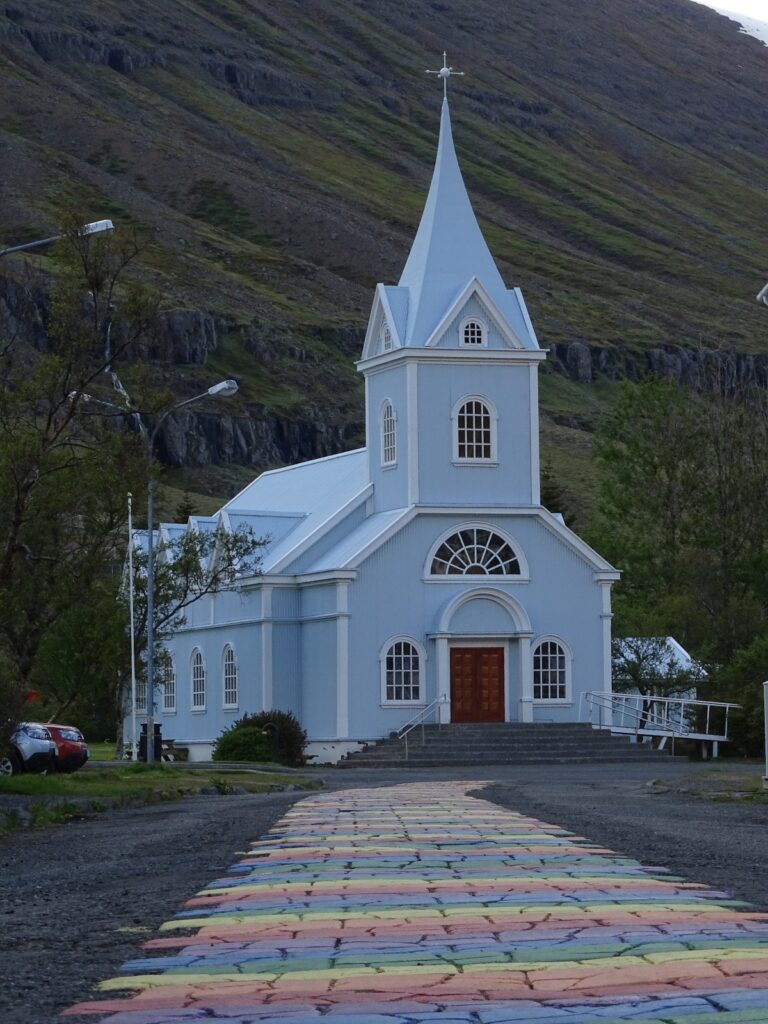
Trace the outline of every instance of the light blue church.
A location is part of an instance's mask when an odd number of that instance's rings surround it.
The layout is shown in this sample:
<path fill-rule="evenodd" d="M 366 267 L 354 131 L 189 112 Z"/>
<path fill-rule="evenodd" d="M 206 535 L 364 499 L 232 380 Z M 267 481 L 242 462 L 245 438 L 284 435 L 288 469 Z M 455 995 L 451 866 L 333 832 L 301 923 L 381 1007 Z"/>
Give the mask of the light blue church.
<path fill-rule="evenodd" d="M 435 169 L 421 222 L 397 286 L 377 285 L 359 369 L 365 380 L 367 446 L 362 449 L 264 473 L 209 519 L 191 518 L 188 529 L 234 528 L 245 522 L 268 541 L 259 577 L 241 580 L 238 589 L 204 598 L 189 608 L 187 623 L 167 642 L 172 664 L 160 703 L 164 734 L 189 748 L 191 759 L 205 759 L 220 731 L 245 712 L 277 708 L 293 711 L 306 728 L 316 762 L 331 762 L 371 740 L 386 736 L 432 704 L 443 722 L 573 722 L 579 719 L 581 693 L 611 688 L 611 588 L 619 573 L 540 503 L 537 373 L 544 357 L 519 288 L 507 289 L 475 219 L 456 158 L 447 99 L 443 104 Z"/>

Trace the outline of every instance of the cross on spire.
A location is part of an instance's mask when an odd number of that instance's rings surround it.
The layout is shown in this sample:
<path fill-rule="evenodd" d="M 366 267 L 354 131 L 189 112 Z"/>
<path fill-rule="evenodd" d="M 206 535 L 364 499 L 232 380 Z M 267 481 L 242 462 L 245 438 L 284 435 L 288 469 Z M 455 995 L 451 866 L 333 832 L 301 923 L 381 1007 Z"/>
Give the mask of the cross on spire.
<path fill-rule="evenodd" d="M 438 71 L 427 70 L 425 73 L 435 75 L 443 79 L 444 91 L 444 97 L 447 97 L 447 82 L 449 77 L 458 75 L 462 76 L 466 73 L 453 70 L 453 68 L 447 65 L 447 54 L 444 50 L 443 55 L 443 67 Z"/>

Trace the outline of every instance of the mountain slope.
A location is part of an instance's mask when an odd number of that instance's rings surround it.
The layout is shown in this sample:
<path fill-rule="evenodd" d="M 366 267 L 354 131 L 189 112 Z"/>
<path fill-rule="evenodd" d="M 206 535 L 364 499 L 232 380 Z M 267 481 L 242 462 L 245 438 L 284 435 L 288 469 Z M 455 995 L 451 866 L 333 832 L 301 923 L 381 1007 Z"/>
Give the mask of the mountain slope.
<path fill-rule="evenodd" d="M 245 463 L 256 467 L 332 451 L 361 440 L 361 391 L 353 366 L 376 280 L 397 281 L 426 195 L 438 128 L 439 86 L 422 74 L 447 46 L 450 62 L 468 74 L 452 83 L 454 136 L 470 194 L 506 280 L 523 288 L 543 345 L 589 345 L 623 365 L 662 345 L 729 346 L 748 353 L 764 350 L 765 320 L 752 298 L 765 277 L 768 147 L 763 123 L 768 51 L 715 12 L 683 0 L 524 0 L 512 6 L 502 0 L 411 0 L 407 6 L 380 0 L 168 0 L 150 9 L 140 0 L 95 0 L 85 11 L 72 0 L 0 8 L 0 125 L 2 240 L 9 243 L 46 233 L 73 200 L 89 217 L 106 216 L 153 231 L 143 266 L 164 290 L 168 310 L 191 309 L 211 315 L 205 346 L 171 345 L 179 390 L 230 372 L 243 384 L 236 415 L 251 422 L 241 441 L 229 417 L 202 413 L 167 439 L 165 455 L 172 464 Z M 579 457 L 603 399 L 568 381 L 544 380 L 545 442 Z M 232 484 L 227 475 L 211 478 L 221 490 Z"/>

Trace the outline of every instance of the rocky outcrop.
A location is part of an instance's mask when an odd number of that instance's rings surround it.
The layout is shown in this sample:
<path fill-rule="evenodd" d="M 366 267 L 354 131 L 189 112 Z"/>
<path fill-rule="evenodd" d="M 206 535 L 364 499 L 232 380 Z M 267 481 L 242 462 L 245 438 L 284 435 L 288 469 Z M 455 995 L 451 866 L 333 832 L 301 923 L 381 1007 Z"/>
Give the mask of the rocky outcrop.
<path fill-rule="evenodd" d="M 264 407 L 256 407 L 243 416 L 220 415 L 203 411 L 183 410 L 168 420 L 159 435 L 157 454 L 163 463 L 174 467 L 232 463 L 251 466 L 259 470 L 325 456 L 344 450 L 348 445 L 350 429 L 342 424 L 330 422 L 320 409 L 305 408 L 296 420 L 277 417 Z"/>
<path fill-rule="evenodd" d="M 76 32 L 42 27 L 22 27 L 6 26 L 3 33 L 7 38 L 25 42 L 46 63 L 70 60 L 106 66 L 117 72 L 129 75 L 140 69 L 153 66 L 161 66 L 165 63 L 163 55 L 158 50 L 147 51 L 112 40 L 105 42 L 94 36 Z M 7 9 L 6 16 L 11 17 Z"/>
<path fill-rule="evenodd" d="M 640 352 L 627 350 L 621 346 L 607 347 L 574 342 L 553 344 L 548 360 L 555 370 L 581 383 L 591 383 L 597 378 L 640 380 L 650 376 L 675 382 L 698 391 L 722 390 L 726 392 L 737 387 L 751 386 L 768 387 L 768 354 L 731 352 L 701 348 L 696 349 L 670 344 L 662 345 Z"/>
<path fill-rule="evenodd" d="M 187 309 L 161 315 L 158 319 L 152 343 L 145 346 L 141 354 L 145 358 L 149 356 L 162 361 L 177 364 L 191 364 L 204 365 L 210 353 L 217 349 L 219 331 L 226 326 L 223 321 L 217 321 L 212 315 L 193 309 Z"/>

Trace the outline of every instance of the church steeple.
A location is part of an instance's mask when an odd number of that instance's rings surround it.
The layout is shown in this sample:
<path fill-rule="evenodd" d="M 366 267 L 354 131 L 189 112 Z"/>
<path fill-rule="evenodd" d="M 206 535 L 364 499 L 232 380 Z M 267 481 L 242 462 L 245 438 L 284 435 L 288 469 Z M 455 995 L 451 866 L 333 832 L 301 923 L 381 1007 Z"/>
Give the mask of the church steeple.
<path fill-rule="evenodd" d="M 423 345 L 446 312 L 471 281 L 476 278 L 515 332 L 525 348 L 539 348 L 526 322 L 527 318 L 521 308 L 519 293 L 506 287 L 479 227 L 464 183 L 454 147 L 448 101 L 443 99 L 438 148 L 431 184 L 421 220 L 398 286 L 408 290 L 408 310 L 406 335 L 403 341 L 407 347 Z"/>

